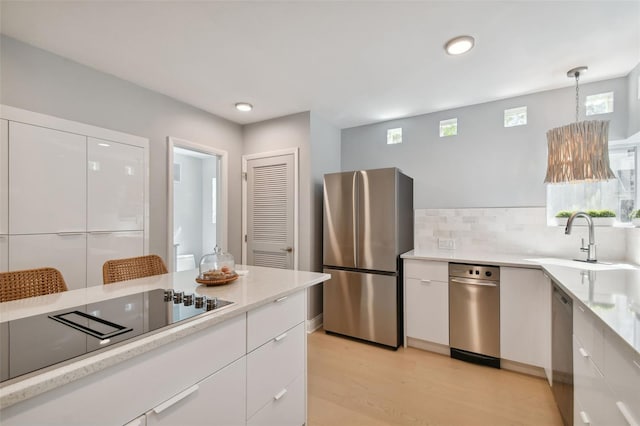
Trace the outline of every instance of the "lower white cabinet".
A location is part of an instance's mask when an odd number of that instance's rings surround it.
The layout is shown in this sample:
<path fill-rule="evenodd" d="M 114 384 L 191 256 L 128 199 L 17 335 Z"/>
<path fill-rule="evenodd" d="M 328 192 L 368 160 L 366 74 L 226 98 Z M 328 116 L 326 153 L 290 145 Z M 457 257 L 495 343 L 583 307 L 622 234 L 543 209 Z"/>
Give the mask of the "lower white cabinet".
<path fill-rule="evenodd" d="M 8 255 L 8 235 L 0 235 L 0 272 L 4 272 L 8 271 L 9 260 Z"/>
<path fill-rule="evenodd" d="M 500 346 L 501 358 L 529 365 L 541 367 L 550 372 L 551 356 L 551 282 L 539 269 L 532 269 L 505 267 L 500 267 Z"/>
<path fill-rule="evenodd" d="M 245 424 L 246 408 L 245 402 L 246 398 L 246 358 L 242 357 L 230 365 L 217 372 L 160 404 L 146 414 L 146 426 L 167 425 L 225 425 L 232 426 Z"/>
<path fill-rule="evenodd" d="M 271 339 L 272 339 L 299 323 L 305 320 L 306 314 L 306 299 L 304 290 L 296 293 L 278 298 L 269 303 L 247 313 L 247 351 L 250 352 Z"/>
<path fill-rule="evenodd" d="M 413 260 L 404 260 L 404 288 L 405 310 L 405 333 L 408 338 L 413 338 L 446 346 L 449 346 L 449 310 L 448 277 L 448 262 Z"/>
<path fill-rule="evenodd" d="M 86 280 L 86 233 L 63 233 L 59 234 L 9 235 L 9 270 L 18 270 L 45 267 L 52 267 L 58 269 L 61 273 L 69 290 L 85 288 Z"/>
<path fill-rule="evenodd" d="M 289 384 L 273 397 L 271 401 L 257 413 L 247 421 L 247 425 L 252 426 L 300 426 L 306 423 L 306 417 L 305 400 L 306 388 L 304 375 L 299 375 L 293 382 Z"/>
<path fill-rule="evenodd" d="M 87 236 L 87 287 L 99 285 L 103 285 L 102 266 L 108 260 L 113 259 L 135 257 L 144 255 L 144 238 L 143 231 L 130 231 L 128 232 L 90 232 Z"/>
<path fill-rule="evenodd" d="M 617 336 L 607 330 L 605 333 L 604 364 L 603 371 L 607 382 L 611 389 L 619 417 L 623 418 L 626 423 L 620 424 L 640 425 L 640 355 L 630 347 Z"/>

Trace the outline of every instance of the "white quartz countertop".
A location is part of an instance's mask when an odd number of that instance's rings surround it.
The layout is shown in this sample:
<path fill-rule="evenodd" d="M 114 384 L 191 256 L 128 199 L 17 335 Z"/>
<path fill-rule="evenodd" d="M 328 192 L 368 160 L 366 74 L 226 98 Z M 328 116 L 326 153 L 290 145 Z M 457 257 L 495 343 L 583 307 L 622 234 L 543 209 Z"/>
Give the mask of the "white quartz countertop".
<path fill-rule="evenodd" d="M 278 299 L 323 282 L 330 278 L 328 274 L 240 265 L 236 265 L 237 271 L 247 271 L 235 281 L 226 285 L 216 286 L 204 286 L 194 282 L 199 271 L 193 270 L 166 274 L 123 282 L 92 287 L 56 294 L 0 303 L 0 322 L 4 322 L 87 304 L 157 289 L 171 289 L 233 301 L 232 305 L 196 316 L 158 330 L 50 367 L 0 383 L 0 409 L 76 380 L 186 336 L 194 333 Z"/>
<path fill-rule="evenodd" d="M 640 266 L 626 262 L 616 262 L 606 261 L 593 264 L 584 262 L 525 254 L 504 254 L 494 253 L 460 252 L 452 250 L 441 250 L 423 251 L 413 250 L 401 255 L 403 259 L 425 260 L 531 268 L 540 268 L 567 292 L 574 301 L 574 310 L 576 303 L 588 309 L 625 342 L 640 353 Z"/>

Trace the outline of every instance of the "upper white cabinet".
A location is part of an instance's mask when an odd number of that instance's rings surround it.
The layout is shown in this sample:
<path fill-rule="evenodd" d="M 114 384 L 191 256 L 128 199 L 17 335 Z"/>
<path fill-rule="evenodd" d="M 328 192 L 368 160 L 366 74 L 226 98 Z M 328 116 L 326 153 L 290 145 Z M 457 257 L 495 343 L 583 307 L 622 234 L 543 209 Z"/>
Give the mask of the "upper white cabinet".
<path fill-rule="evenodd" d="M 8 271 L 8 236 L 0 234 L 0 272 L 4 272 Z"/>
<path fill-rule="evenodd" d="M 30 234 L 86 231 L 86 136 L 15 122 L 9 122 L 9 233 L 14 234 Z"/>
<path fill-rule="evenodd" d="M 145 181 L 144 154 L 144 148 L 93 138 L 88 138 L 87 146 L 88 158 L 87 180 L 88 184 L 88 231 L 117 231 L 142 230 L 144 225 L 144 185 Z"/>
<path fill-rule="evenodd" d="M 143 231 L 113 232 L 108 232 L 90 232 L 87 236 L 87 287 L 99 285 L 103 285 L 102 267 L 105 262 L 110 259 L 134 257 L 139 256 L 143 251 Z"/>
<path fill-rule="evenodd" d="M 0 120 L 0 235 L 7 234 L 8 232 L 8 153 L 8 120 Z"/>
<path fill-rule="evenodd" d="M 550 280 L 544 276 L 541 270 L 520 268 L 501 267 L 500 299 L 500 332 L 501 358 L 544 368 L 548 373 L 550 370 L 551 342 L 551 287 Z"/>

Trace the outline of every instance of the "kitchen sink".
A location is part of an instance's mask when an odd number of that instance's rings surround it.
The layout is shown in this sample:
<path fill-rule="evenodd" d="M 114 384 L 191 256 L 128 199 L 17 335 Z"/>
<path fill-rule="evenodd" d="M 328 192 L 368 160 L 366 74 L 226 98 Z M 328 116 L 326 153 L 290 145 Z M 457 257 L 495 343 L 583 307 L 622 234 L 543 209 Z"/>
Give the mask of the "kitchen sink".
<path fill-rule="evenodd" d="M 592 270 L 596 271 L 603 270 L 618 270 L 622 269 L 629 270 L 635 270 L 640 268 L 633 265 L 624 263 L 608 262 L 590 262 L 557 258 L 531 258 L 525 260 L 541 264 L 545 264 L 562 266 L 585 270 Z"/>

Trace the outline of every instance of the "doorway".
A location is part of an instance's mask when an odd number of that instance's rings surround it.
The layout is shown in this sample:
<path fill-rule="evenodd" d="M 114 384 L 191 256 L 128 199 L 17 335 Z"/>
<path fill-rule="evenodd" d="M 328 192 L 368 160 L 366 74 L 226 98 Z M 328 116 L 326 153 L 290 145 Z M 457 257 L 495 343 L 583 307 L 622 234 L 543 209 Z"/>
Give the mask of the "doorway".
<path fill-rule="evenodd" d="M 226 205 L 226 168 L 227 152 L 181 139 L 169 137 L 168 174 L 168 253 L 167 264 L 170 271 L 178 271 L 195 269 L 203 255 L 212 252 L 216 245 L 226 251 Z"/>

